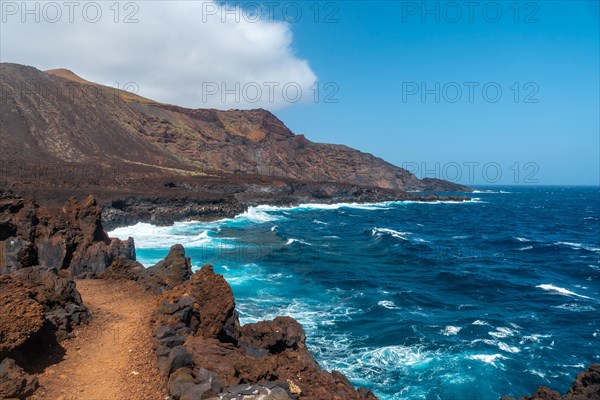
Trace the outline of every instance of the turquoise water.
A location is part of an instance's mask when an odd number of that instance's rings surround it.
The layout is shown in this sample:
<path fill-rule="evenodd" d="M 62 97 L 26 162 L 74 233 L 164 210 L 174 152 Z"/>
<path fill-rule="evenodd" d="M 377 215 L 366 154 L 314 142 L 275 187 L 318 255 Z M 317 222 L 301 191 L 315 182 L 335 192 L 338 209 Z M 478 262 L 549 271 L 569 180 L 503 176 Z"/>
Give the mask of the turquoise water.
<path fill-rule="evenodd" d="M 540 385 L 548 385 L 565 393 L 578 372 L 590 363 L 600 361 L 600 190 L 596 187 L 507 187 L 479 190 L 474 201 L 463 203 L 433 203 L 398 202 L 362 205 L 350 204 L 300 206 L 295 208 L 255 207 L 237 218 L 208 223 L 177 223 L 171 227 L 156 227 L 146 224 L 114 230 L 111 236 L 136 238 L 138 260 L 148 267 L 163 258 L 171 245 L 182 242 L 195 268 L 209 262 L 229 281 L 234 291 L 242 324 L 289 314 L 304 325 L 311 350 L 324 368 L 341 370 L 357 385 L 369 386 L 382 399 L 473 399 L 498 400 L 501 395 L 520 395 L 533 392 Z"/>

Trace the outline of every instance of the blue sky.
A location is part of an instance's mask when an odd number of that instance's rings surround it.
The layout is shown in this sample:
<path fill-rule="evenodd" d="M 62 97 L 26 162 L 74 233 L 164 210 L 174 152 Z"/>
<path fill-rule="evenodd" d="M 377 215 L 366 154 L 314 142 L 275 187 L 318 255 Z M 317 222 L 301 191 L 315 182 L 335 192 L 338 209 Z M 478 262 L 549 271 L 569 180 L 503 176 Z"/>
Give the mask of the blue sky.
<path fill-rule="evenodd" d="M 456 11 L 440 2 L 439 23 L 433 15 L 422 15 L 421 2 L 368 1 L 338 1 L 337 23 L 316 23 L 306 5 L 301 21 L 291 24 L 297 55 L 308 60 L 320 83 L 333 82 L 339 87 L 338 103 L 313 102 L 295 105 L 275 112 L 294 132 L 306 134 L 311 140 L 344 144 L 372 153 L 400 166 L 408 166 L 418 174 L 453 179 L 466 183 L 599 184 L 600 155 L 599 98 L 599 2 L 561 2 L 557 1 L 521 2 L 516 24 L 513 2 L 497 2 L 485 9 L 475 9 L 470 23 L 467 8 L 462 8 L 463 16 L 455 23 Z M 500 5 L 502 16 L 493 24 L 495 5 Z M 420 92 L 423 84 L 433 92 L 423 99 Z M 439 103 L 435 98 L 435 83 L 439 82 Z M 498 86 L 503 96 L 494 103 Z M 469 84 L 473 89 L 473 102 L 469 98 Z M 435 10 L 436 3 L 430 2 L 427 6 Z M 482 91 L 487 83 L 487 98 Z M 458 95 L 457 84 L 463 92 Z"/>

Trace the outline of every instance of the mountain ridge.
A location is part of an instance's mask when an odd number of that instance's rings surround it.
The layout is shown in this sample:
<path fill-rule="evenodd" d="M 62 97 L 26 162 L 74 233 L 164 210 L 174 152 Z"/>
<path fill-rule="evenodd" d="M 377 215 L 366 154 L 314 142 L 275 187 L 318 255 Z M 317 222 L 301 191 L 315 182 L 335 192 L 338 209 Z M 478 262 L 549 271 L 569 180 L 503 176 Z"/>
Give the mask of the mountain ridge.
<path fill-rule="evenodd" d="M 253 198 L 258 194 L 294 184 L 307 184 L 316 187 L 352 186 L 386 192 L 386 198 L 395 198 L 409 191 L 470 191 L 467 187 L 450 182 L 433 179 L 419 179 L 411 173 L 370 154 L 342 145 L 312 142 L 303 135 L 296 135 L 272 113 L 264 109 L 244 110 L 193 109 L 157 102 L 128 92 L 89 82 L 68 69 L 56 69 L 45 72 L 32 67 L 2 62 L 0 66 L 0 82 L 3 106 L 0 115 L 0 147 L 2 167 L 0 185 L 21 192 L 23 188 L 44 188 L 76 195 L 82 184 L 98 180 L 86 171 L 91 168 L 104 175 L 104 180 L 97 184 L 97 192 L 116 191 L 152 195 L 163 192 L 166 184 L 195 193 L 205 191 L 207 179 L 218 180 L 224 193 L 243 193 Z M 80 179 L 76 182 L 64 177 L 51 181 L 43 177 L 48 165 L 75 170 Z M 39 181 L 33 182 L 31 176 L 37 177 Z"/>

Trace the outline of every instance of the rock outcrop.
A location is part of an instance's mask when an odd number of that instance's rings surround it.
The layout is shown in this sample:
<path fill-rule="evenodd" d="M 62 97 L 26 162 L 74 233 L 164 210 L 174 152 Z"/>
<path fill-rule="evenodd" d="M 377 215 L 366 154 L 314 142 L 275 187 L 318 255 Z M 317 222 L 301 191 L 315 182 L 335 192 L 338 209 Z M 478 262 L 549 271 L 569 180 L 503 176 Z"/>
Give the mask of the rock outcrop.
<path fill-rule="evenodd" d="M 45 321 L 45 329 L 59 342 L 70 337 L 74 327 L 88 320 L 90 316 L 72 279 L 59 276 L 55 270 L 38 266 L 23 268 L 9 275 L 14 280 L 18 281 L 29 292 L 33 299 L 41 306 Z"/>
<path fill-rule="evenodd" d="M 596 400 L 600 399 L 600 364 L 592 364 L 584 371 L 579 374 L 578 375 L 570 390 L 565 395 L 561 397 L 560 393 L 543 386 L 538 388 L 536 392 L 530 396 L 521 396 L 518 400 Z M 505 396 L 500 399 L 503 400 L 517 400 L 511 397 Z"/>
<path fill-rule="evenodd" d="M 149 268 L 145 268 L 138 262 L 121 257 L 117 257 L 109 267 L 99 275 L 99 278 L 113 280 L 129 280 L 136 281 L 147 290 L 156 294 L 160 294 L 189 279 L 192 274 L 190 259 L 185 256 L 185 251 L 182 245 L 177 244 L 172 246 L 167 256 L 157 264 Z"/>
<path fill-rule="evenodd" d="M 37 378 L 26 373 L 20 365 L 35 363 L 36 358 L 45 357 L 47 352 L 52 352 L 57 343 L 71 337 L 74 327 L 90 319 L 89 312 L 84 305 L 72 279 L 59 276 L 55 270 L 38 266 L 22 268 L 9 274 L 0 274 L 0 361 L 0 398 L 16 398 L 23 399 L 30 395 L 37 387 Z"/>
<path fill-rule="evenodd" d="M 182 185 L 178 188 L 180 184 L 170 181 L 163 188 L 164 192 L 181 190 L 205 194 L 197 197 L 191 197 L 191 193 L 181 197 L 163 197 L 141 198 L 130 197 L 123 199 L 116 199 L 109 201 L 103 206 L 102 215 L 102 222 L 106 229 L 110 229 L 121 226 L 133 225 L 139 222 L 151 223 L 155 225 L 170 225 L 177 221 L 192 219 L 197 220 L 231 218 L 246 211 L 247 207 L 235 199 L 233 193 L 223 195 L 219 193 L 211 194 L 206 193 L 207 188 Z"/>
<path fill-rule="evenodd" d="M 101 209 L 92 195 L 80 202 L 72 198 L 60 209 L 41 208 L 33 201 L 7 195 L 3 195 L 0 199 L 0 239 L 2 243 L 4 256 L 0 266 L 0 273 L 9 273 L 25 267 L 39 266 L 60 271 L 74 277 L 93 277 L 99 274 L 119 256 L 135 260 L 134 240 L 109 239 L 102 226 L 101 217 Z"/>
<path fill-rule="evenodd" d="M 0 363 L 0 398 L 5 399 L 25 399 L 32 394 L 33 394 L 39 385 L 38 378 L 25 372 L 22 368 L 17 365 L 13 359 L 5 358 Z"/>
<path fill-rule="evenodd" d="M 0 398 L 26 398 L 37 386 L 37 378 L 26 373 L 21 367 L 33 366 L 60 348 L 59 342 L 71 337 L 76 326 L 89 321 L 90 315 L 77 290 L 73 277 L 88 277 L 97 276 L 117 257 L 135 258 L 133 240 L 125 241 L 108 238 L 101 225 L 101 210 L 92 196 L 81 202 L 71 198 L 62 209 L 52 209 L 38 206 L 34 201 L 4 194 L 0 198 L 0 361 Z"/>
<path fill-rule="evenodd" d="M 44 317 L 42 305 L 34 299 L 35 294 L 33 290 L 27 288 L 18 280 L 6 275 L 0 275 L 0 358 L 4 357 L 12 350 L 22 345 L 31 337 L 39 332 L 42 328 L 44 324 Z"/>
<path fill-rule="evenodd" d="M 214 273 L 212 266 L 206 265 L 188 280 L 161 295 L 155 314 L 155 348 L 160 368 L 169 378 L 169 392 L 174 399 L 234 399 L 241 395 L 246 399 L 282 400 L 303 398 L 316 400 L 353 399 L 377 399 L 368 389 L 356 390 L 342 374 L 335 371 L 331 373 L 322 370 L 306 346 L 304 332 L 300 324 L 290 317 L 279 317 L 274 320 L 240 326 L 231 288 L 223 277 Z"/>

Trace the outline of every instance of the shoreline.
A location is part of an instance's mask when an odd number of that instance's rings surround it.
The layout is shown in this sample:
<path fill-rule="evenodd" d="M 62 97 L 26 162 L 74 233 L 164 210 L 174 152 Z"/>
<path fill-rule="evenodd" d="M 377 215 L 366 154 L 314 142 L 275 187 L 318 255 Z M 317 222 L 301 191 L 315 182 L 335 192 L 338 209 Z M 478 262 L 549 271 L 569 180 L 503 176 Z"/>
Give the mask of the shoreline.
<path fill-rule="evenodd" d="M 135 261 L 133 240 L 109 239 L 102 227 L 100 207 L 92 195 L 80 202 L 73 198 L 60 209 L 46 208 L 31 200 L 4 195 L 0 197 L 0 222 L 3 234 L 11 247 L 0 265 L 0 301 L 2 305 L 0 337 L 8 339 L 0 342 L 0 397 L 25 399 L 48 390 L 84 392 L 92 387 L 95 392 L 105 384 L 106 393 L 118 393 L 122 397 L 147 400 L 147 396 L 130 396 L 141 387 L 120 388 L 120 382 L 129 382 L 131 371 L 127 364 L 133 350 L 124 342 L 117 346 L 96 346 L 96 341 L 81 340 L 74 349 L 88 355 L 92 359 L 71 355 L 65 357 L 65 351 L 82 330 L 92 326 L 92 331 L 108 333 L 101 338 L 103 343 L 109 343 L 120 327 L 102 326 L 102 307 L 111 301 L 109 310 L 122 310 L 124 301 L 137 299 L 126 297 L 119 301 L 115 296 L 101 297 L 112 290 L 120 294 L 130 293 L 120 286 L 129 282 L 154 299 L 125 306 L 127 316 L 135 317 L 127 324 L 135 330 L 136 323 L 142 323 L 150 337 L 143 350 L 148 355 L 149 373 L 161 377 L 161 384 L 174 400 L 209 398 L 213 400 L 232 400 L 241 395 L 250 400 L 261 400 L 266 395 L 282 400 L 342 398 L 356 400 L 378 400 L 369 389 L 354 387 L 342 373 L 323 371 L 307 347 L 304 329 L 291 317 L 278 317 L 273 320 L 241 325 L 231 287 L 209 264 L 194 272 L 182 245 L 173 245 L 165 259 L 147 269 Z M 86 382 L 76 381 L 68 387 L 62 387 L 69 375 L 78 376 L 79 368 L 71 374 L 69 364 L 74 356 L 78 365 L 94 364 L 85 376 Z M 111 368 L 116 362 L 123 366 L 113 378 L 88 379 L 97 368 Z M 46 375 L 41 381 L 39 375 L 54 366 L 63 372 L 57 381 Z M 79 293 L 76 282 L 84 282 L 92 287 Z M 93 292 L 100 296 L 95 304 L 89 295 Z"/>
<path fill-rule="evenodd" d="M 245 202 L 234 203 L 226 201 L 213 203 L 209 205 L 203 204 L 200 199 L 191 198 L 183 199 L 127 197 L 127 199 L 108 202 L 102 207 L 102 224 L 107 232 L 120 228 L 133 226 L 139 223 L 148 223 L 155 226 L 171 226 L 177 222 L 195 223 L 214 222 L 236 218 L 247 212 L 251 208 L 271 208 L 276 209 L 315 208 L 331 206 L 372 206 L 396 203 L 449 204 L 458 204 L 481 201 L 481 199 L 468 196 L 456 195 L 441 195 L 433 193 L 421 194 L 406 193 L 405 196 L 370 199 L 356 201 L 351 197 L 333 197 L 325 199 L 316 199 L 312 201 L 304 199 Z"/>
<path fill-rule="evenodd" d="M 16 310 L 27 307 L 26 324 L 16 314 L 4 313 L 3 329 L 18 332 L 13 337 L 37 338 L 51 341 L 59 351 L 63 340 L 75 337 L 78 329 L 93 324 L 96 310 L 80 297 L 74 278 L 101 278 L 85 282 L 133 281 L 143 289 L 160 296 L 149 322 L 154 330 L 155 351 L 158 368 L 164 375 L 164 385 L 172 395 L 190 391 L 213 390 L 216 394 L 234 391 L 277 391 L 285 400 L 306 399 L 330 400 L 337 393 L 349 399 L 373 400 L 377 398 L 369 389 L 356 389 L 342 373 L 336 371 L 328 372 L 320 368 L 306 344 L 306 335 L 301 325 L 294 318 L 278 317 L 273 320 L 241 325 L 230 285 L 207 264 L 193 273 L 190 259 L 181 245 L 174 245 L 162 261 L 147 269 L 134 260 L 133 240 L 109 239 L 102 227 L 100 207 L 92 195 L 81 202 L 73 199 L 61 208 L 48 208 L 26 199 L 4 196 L 0 202 L 7 241 L 17 246 L 8 253 L 0 281 L 3 294 Z M 37 372 L 30 370 L 31 366 L 46 369 L 39 359 L 43 353 L 31 351 L 30 342 L 18 340 L 10 343 L 0 352 L 4 358 L 1 372 L 10 380 L 28 382 L 23 389 L 34 393 L 38 385 Z M 594 394 L 600 394 L 600 365 L 591 365 L 588 370 L 579 374 L 570 393 L 563 397 L 547 389 L 540 389 L 541 395 L 522 399 L 578 400 L 595 398 Z M 322 204 L 332 207 L 342 207 L 353 203 Z M 358 207 L 385 203 L 354 203 Z M 27 290 L 44 293 L 31 298 Z M 590 397 L 571 396 L 574 393 L 590 393 Z M 275 376 L 265 383 L 264 372 Z M 217 386 L 205 385 L 218 379 L 221 383 Z M 45 321 L 52 329 L 41 330 Z M 268 210 L 282 207 L 262 205 Z M 110 358 L 110 354 L 103 354 L 101 359 Z M 308 208 L 317 203 L 307 203 Z"/>

